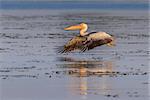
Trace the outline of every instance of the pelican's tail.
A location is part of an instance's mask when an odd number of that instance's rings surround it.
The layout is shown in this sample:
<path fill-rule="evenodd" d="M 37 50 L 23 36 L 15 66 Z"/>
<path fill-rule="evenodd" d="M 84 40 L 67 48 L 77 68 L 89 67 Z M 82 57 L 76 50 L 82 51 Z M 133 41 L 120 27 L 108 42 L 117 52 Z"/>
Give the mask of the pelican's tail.
<path fill-rule="evenodd" d="M 115 37 L 112 37 L 112 41 L 106 44 L 107 46 L 112 47 L 116 46 L 116 41 Z"/>

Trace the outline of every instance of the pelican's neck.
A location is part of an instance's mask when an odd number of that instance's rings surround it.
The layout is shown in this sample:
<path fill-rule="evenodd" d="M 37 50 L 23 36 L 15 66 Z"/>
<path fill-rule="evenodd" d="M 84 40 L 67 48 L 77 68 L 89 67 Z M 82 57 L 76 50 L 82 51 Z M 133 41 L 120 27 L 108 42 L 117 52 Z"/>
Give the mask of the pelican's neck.
<path fill-rule="evenodd" d="M 80 35 L 83 36 L 87 35 L 88 34 L 87 30 L 88 28 L 89 27 L 85 26 L 84 27 L 80 29 Z"/>

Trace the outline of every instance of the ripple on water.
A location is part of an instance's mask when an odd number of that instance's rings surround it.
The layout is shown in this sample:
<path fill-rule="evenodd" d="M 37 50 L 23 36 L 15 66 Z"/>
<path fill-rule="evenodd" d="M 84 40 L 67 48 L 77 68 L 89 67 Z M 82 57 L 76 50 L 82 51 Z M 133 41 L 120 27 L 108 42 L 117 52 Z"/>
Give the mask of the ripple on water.
<path fill-rule="evenodd" d="M 44 94 L 50 93 L 44 97 L 52 96 L 51 94 L 52 90 L 60 89 L 61 94 L 65 93 L 71 95 L 71 93 L 77 95 L 76 100 L 80 96 L 94 97 L 98 96 L 98 98 L 121 99 L 123 98 L 128 99 L 134 99 L 132 100 L 143 98 L 149 95 L 146 94 L 148 82 L 147 81 L 149 74 L 148 69 L 148 56 L 150 52 L 148 49 L 149 42 L 148 39 L 149 38 L 148 31 L 148 17 L 121 15 L 112 15 L 108 13 L 104 14 L 100 13 L 95 13 L 94 16 L 90 13 L 80 12 L 73 14 L 72 12 L 68 13 L 58 14 L 49 13 L 45 14 L 39 14 L 29 13 L 32 15 L 26 14 L 22 14 L 20 11 L 20 15 L 14 14 L 5 14 L 0 17 L 1 24 L 0 41 L 0 56 L 3 58 L 0 58 L 0 79 L 2 79 L 6 82 L 5 87 L 9 87 L 16 82 L 16 90 L 11 89 L 17 92 L 17 86 L 21 86 L 20 80 L 31 83 L 30 85 L 37 86 L 40 92 L 44 87 Z M 90 51 L 87 51 L 83 53 L 73 52 L 64 54 L 60 54 L 56 53 L 56 47 L 62 46 L 74 36 L 77 35 L 77 32 L 67 31 L 63 30 L 66 25 L 70 25 L 79 24 L 81 21 L 89 23 L 89 30 L 94 31 L 105 31 L 115 36 L 116 38 L 116 46 L 112 48 L 105 46 L 97 47 Z M 28 86 L 24 87 L 35 92 L 36 93 L 32 87 L 30 88 Z M 61 92 L 64 88 L 70 92 Z M 8 96 L 11 91 L 6 91 Z M 33 83 L 38 80 L 41 82 Z M 29 82 L 28 79 L 32 79 Z M 42 88 L 38 87 L 42 85 Z"/>

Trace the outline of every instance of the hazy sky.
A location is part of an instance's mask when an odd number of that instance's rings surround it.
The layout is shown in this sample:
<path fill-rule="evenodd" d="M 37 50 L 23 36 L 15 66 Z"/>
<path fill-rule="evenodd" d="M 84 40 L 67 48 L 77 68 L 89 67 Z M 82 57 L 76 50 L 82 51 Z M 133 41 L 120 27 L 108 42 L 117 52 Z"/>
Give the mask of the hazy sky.
<path fill-rule="evenodd" d="M 148 8 L 148 0 L 0 0 L 1 2 L 0 9 L 142 9 L 147 10 Z"/>
<path fill-rule="evenodd" d="M 148 0 L 0 0 L 1 1 L 94 1 L 92 2 L 96 1 L 100 1 L 111 2 L 148 2 Z"/>

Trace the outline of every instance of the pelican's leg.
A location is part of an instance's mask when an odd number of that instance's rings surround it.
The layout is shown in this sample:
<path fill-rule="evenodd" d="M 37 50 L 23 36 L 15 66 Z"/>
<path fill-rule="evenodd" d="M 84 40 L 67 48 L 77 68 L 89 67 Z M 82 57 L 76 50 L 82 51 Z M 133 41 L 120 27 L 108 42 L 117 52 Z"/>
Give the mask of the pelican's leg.
<path fill-rule="evenodd" d="M 110 43 L 105 44 L 110 47 L 112 47 L 114 46 Z"/>

